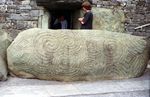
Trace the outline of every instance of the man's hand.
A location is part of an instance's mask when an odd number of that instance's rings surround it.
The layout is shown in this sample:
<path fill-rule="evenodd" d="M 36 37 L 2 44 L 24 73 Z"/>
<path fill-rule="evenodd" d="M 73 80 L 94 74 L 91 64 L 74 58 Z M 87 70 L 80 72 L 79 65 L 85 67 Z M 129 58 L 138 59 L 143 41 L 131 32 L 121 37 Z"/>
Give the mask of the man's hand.
<path fill-rule="evenodd" d="M 82 25 L 83 24 L 84 24 L 83 20 L 83 16 L 82 18 L 78 18 L 78 19 Z"/>
<path fill-rule="evenodd" d="M 81 22 L 83 19 L 84 18 L 79 18 L 77 19 Z"/>

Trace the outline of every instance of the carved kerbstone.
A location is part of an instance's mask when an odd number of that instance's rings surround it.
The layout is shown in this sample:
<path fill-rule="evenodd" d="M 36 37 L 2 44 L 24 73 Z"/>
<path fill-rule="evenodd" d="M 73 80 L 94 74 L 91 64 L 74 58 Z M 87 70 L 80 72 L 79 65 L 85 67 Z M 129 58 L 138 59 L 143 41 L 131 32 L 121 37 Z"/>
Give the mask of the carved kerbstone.
<path fill-rule="evenodd" d="M 1 30 L 0 31 L 0 80 L 6 80 L 7 78 L 7 69 L 6 62 L 7 64 L 6 59 L 7 59 L 6 56 L 6 50 L 10 43 L 10 40 L 6 32 Z"/>
<path fill-rule="evenodd" d="M 148 62 L 149 57 L 147 41 L 143 39 L 143 37 L 134 36 L 126 34 L 120 33 L 113 33 L 105 31 L 95 30 L 48 30 L 34 28 L 32 29 L 26 30 L 20 33 L 7 50 L 8 62 L 9 68 L 13 74 L 20 77 L 29 78 L 34 78 L 50 80 L 72 81 L 77 80 L 87 80 L 108 79 L 119 79 L 137 77 L 143 74 Z"/>

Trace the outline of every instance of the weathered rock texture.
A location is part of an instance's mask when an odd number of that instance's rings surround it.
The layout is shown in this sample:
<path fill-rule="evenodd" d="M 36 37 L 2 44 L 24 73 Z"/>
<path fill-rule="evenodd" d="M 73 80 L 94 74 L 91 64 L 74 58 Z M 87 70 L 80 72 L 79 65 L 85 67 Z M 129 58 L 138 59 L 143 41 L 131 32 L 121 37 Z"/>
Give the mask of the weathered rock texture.
<path fill-rule="evenodd" d="M 2 57 L 0 55 L 0 80 L 6 80 L 7 78 L 7 70 L 6 63 Z"/>
<path fill-rule="evenodd" d="M 13 74 L 20 77 L 31 78 L 36 78 L 50 80 L 62 80 L 64 81 L 83 80 L 110 79 L 119 79 L 135 77 L 142 75 L 147 65 L 149 57 L 148 50 L 150 50 L 147 45 L 148 45 L 147 41 L 143 39 L 143 37 L 134 36 L 126 34 L 120 33 L 113 33 L 105 31 L 95 30 L 44 30 L 34 28 L 36 29 L 32 29 L 26 30 L 20 33 L 7 50 L 8 62 L 9 68 Z"/>
<path fill-rule="evenodd" d="M 7 78 L 7 69 L 6 62 L 7 64 L 6 59 L 7 59 L 6 56 L 6 50 L 9 45 L 11 40 L 9 38 L 6 32 L 5 32 L 1 30 L 0 31 L 0 80 L 6 80 Z"/>
<path fill-rule="evenodd" d="M 93 16 L 94 16 L 93 19 L 93 29 L 108 30 L 108 31 L 119 32 L 124 32 L 125 30 L 124 24 L 125 20 L 124 12 L 123 11 L 118 9 L 115 11 L 113 9 L 99 8 L 94 7 L 92 8 Z"/>
<path fill-rule="evenodd" d="M 112 9 L 116 10 L 117 8 L 121 8 L 122 12 L 123 10 L 126 18 L 124 25 L 125 23 L 125 28 L 126 32 L 134 35 L 141 36 L 150 36 L 150 26 L 147 26 L 140 29 L 135 30 L 136 27 L 146 24 L 150 23 L 150 0 L 92 0 L 94 5 L 95 5 L 100 8 L 105 8 Z"/>

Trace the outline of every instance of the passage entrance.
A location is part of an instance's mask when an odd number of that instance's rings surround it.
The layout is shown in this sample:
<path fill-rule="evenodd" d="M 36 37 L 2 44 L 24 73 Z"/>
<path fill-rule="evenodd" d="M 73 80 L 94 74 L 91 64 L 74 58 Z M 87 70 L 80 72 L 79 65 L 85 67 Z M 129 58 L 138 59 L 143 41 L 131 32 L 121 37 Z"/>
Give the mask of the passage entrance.
<path fill-rule="evenodd" d="M 83 0 L 36 0 L 38 6 L 42 6 L 49 12 L 48 17 L 49 15 L 49 21 L 47 18 L 47 22 L 46 20 L 42 20 L 44 21 L 41 23 L 45 24 L 45 22 L 49 23 L 48 24 L 47 28 L 48 27 L 51 29 L 56 29 L 57 27 L 56 27 L 53 25 L 56 19 L 60 17 L 61 16 L 65 16 L 63 17 L 67 20 L 68 24 L 67 29 L 77 29 L 78 27 L 78 25 L 77 20 L 79 16 L 80 18 L 80 12 L 79 14 Z M 44 19 L 45 19 L 46 18 L 41 18 Z M 58 29 L 59 28 L 61 27 L 58 27 Z"/>
<path fill-rule="evenodd" d="M 50 13 L 51 16 L 49 17 L 51 18 L 50 23 L 50 27 L 48 28 L 53 29 L 61 29 L 61 23 L 60 25 L 61 17 L 65 18 L 63 19 L 66 20 L 67 24 L 67 29 L 72 29 L 73 28 L 72 21 L 72 11 L 70 10 L 51 10 Z"/>

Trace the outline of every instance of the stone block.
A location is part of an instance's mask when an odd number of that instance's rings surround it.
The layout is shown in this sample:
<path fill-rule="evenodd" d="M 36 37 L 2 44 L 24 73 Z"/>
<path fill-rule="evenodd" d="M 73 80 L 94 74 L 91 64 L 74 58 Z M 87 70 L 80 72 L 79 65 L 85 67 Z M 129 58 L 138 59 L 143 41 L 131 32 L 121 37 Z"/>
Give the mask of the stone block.
<path fill-rule="evenodd" d="M 150 23 L 150 13 L 148 14 L 146 14 L 146 20 L 149 20 Z"/>
<path fill-rule="evenodd" d="M 0 4 L 5 4 L 6 0 L 0 0 Z"/>
<path fill-rule="evenodd" d="M 30 16 L 35 17 L 37 17 L 41 15 L 40 11 L 41 12 L 40 10 L 33 10 L 29 12 Z"/>
<path fill-rule="evenodd" d="M 108 1 L 100 1 L 103 2 L 103 5 L 108 6 L 110 6 L 110 2 Z"/>
<path fill-rule="evenodd" d="M 31 12 L 28 10 L 23 10 L 17 9 L 16 12 L 16 14 L 27 13 Z"/>
<path fill-rule="evenodd" d="M 15 5 L 8 5 L 7 8 L 7 13 L 16 13 L 16 10 L 17 6 Z"/>
<path fill-rule="evenodd" d="M 4 25 L 4 23 L 0 23 L 0 29 L 2 29 Z"/>
<path fill-rule="evenodd" d="M 17 9 L 24 10 L 31 10 L 33 8 L 29 5 L 19 5 Z"/>
<path fill-rule="evenodd" d="M 0 5 L 0 13 L 5 13 L 7 10 L 7 6 L 5 5 Z"/>
<path fill-rule="evenodd" d="M 5 66 L 7 66 L 5 61 L 4 60 L 1 56 L 0 54 L 0 82 L 2 80 L 3 81 L 7 79 L 7 67 Z"/>
<path fill-rule="evenodd" d="M 125 17 L 123 11 L 119 10 L 120 9 L 113 10 L 113 9 L 97 8 L 92 8 L 93 16 L 94 16 L 93 19 L 93 29 L 107 30 L 109 31 L 120 32 L 124 32 L 124 27 Z"/>
<path fill-rule="evenodd" d="M 149 33 L 150 35 L 150 29 L 146 29 L 146 33 Z"/>
<path fill-rule="evenodd" d="M 7 19 L 3 16 L 0 16 L 0 23 L 4 23 L 6 20 Z"/>
<path fill-rule="evenodd" d="M 6 3 L 8 5 L 13 5 L 14 1 L 12 0 L 7 0 Z"/>
<path fill-rule="evenodd" d="M 15 26 L 17 26 L 17 30 L 22 30 L 26 29 L 33 28 L 37 27 L 37 21 L 17 21 L 17 25 Z"/>
<path fill-rule="evenodd" d="M 4 15 L 5 18 L 9 16 L 9 14 L 7 13 L 0 13 L 0 16 L 3 17 Z"/>
<path fill-rule="evenodd" d="M 44 8 L 43 10 L 39 10 L 39 16 L 44 15 Z"/>
<path fill-rule="evenodd" d="M 24 5 L 29 5 L 31 0 L 25 0 L 21 1 L 21 4 Z"/>
<path fill-rule="evenodd" d="M 107 31 L 99 30 L 57 30 L 41 29 L 35 28 L 33 29 L 25 30 L 18 35 L 12 43 L 7 50 L 8 66 L 12 74 L 19 77 L 30 78 L 35 78 L 49 80 L 73 81 L 78 80 L 88 80 L 109 79 L 122 79 L 127 78 L 138 77 L 142 75 L 146 68 L 149 60 L 149 41 L 143 37 L 133 36 L 128 34 L 111 32 Z"/>
<path fill-rule="evenodd" d="M 97 4 L 99 1 L 100 0 L 92 0 L 93 4 Z"/>
<path fill-rule="evenodd" d="M 10 19 L 15 20 L 22 20 L 26 21 L 33 20 L 38 20 L 38 17 L 32 17 L 29 15 L 27 14 L 29 13 L 24 13 L 26 14 L 22 13 L 20 14 L 10 14 Z"/>
<path fill-rule="evenodd" d="M 146 17 L 144 15 L 140 14 L 134 14 L 133 18 L 136 19 L 144 19 Z"/>
<path fill-rule="evenodd" d="M 6 32 L 1 30 L 0 31 L 0 80 L 6 80 L 7 78 L 7 64 L 6 66 L 7 61 L 5 60 L 7 60 L 6 55 L 6 50 L 8 46 L 9 46 L 11 41 Z"/>

